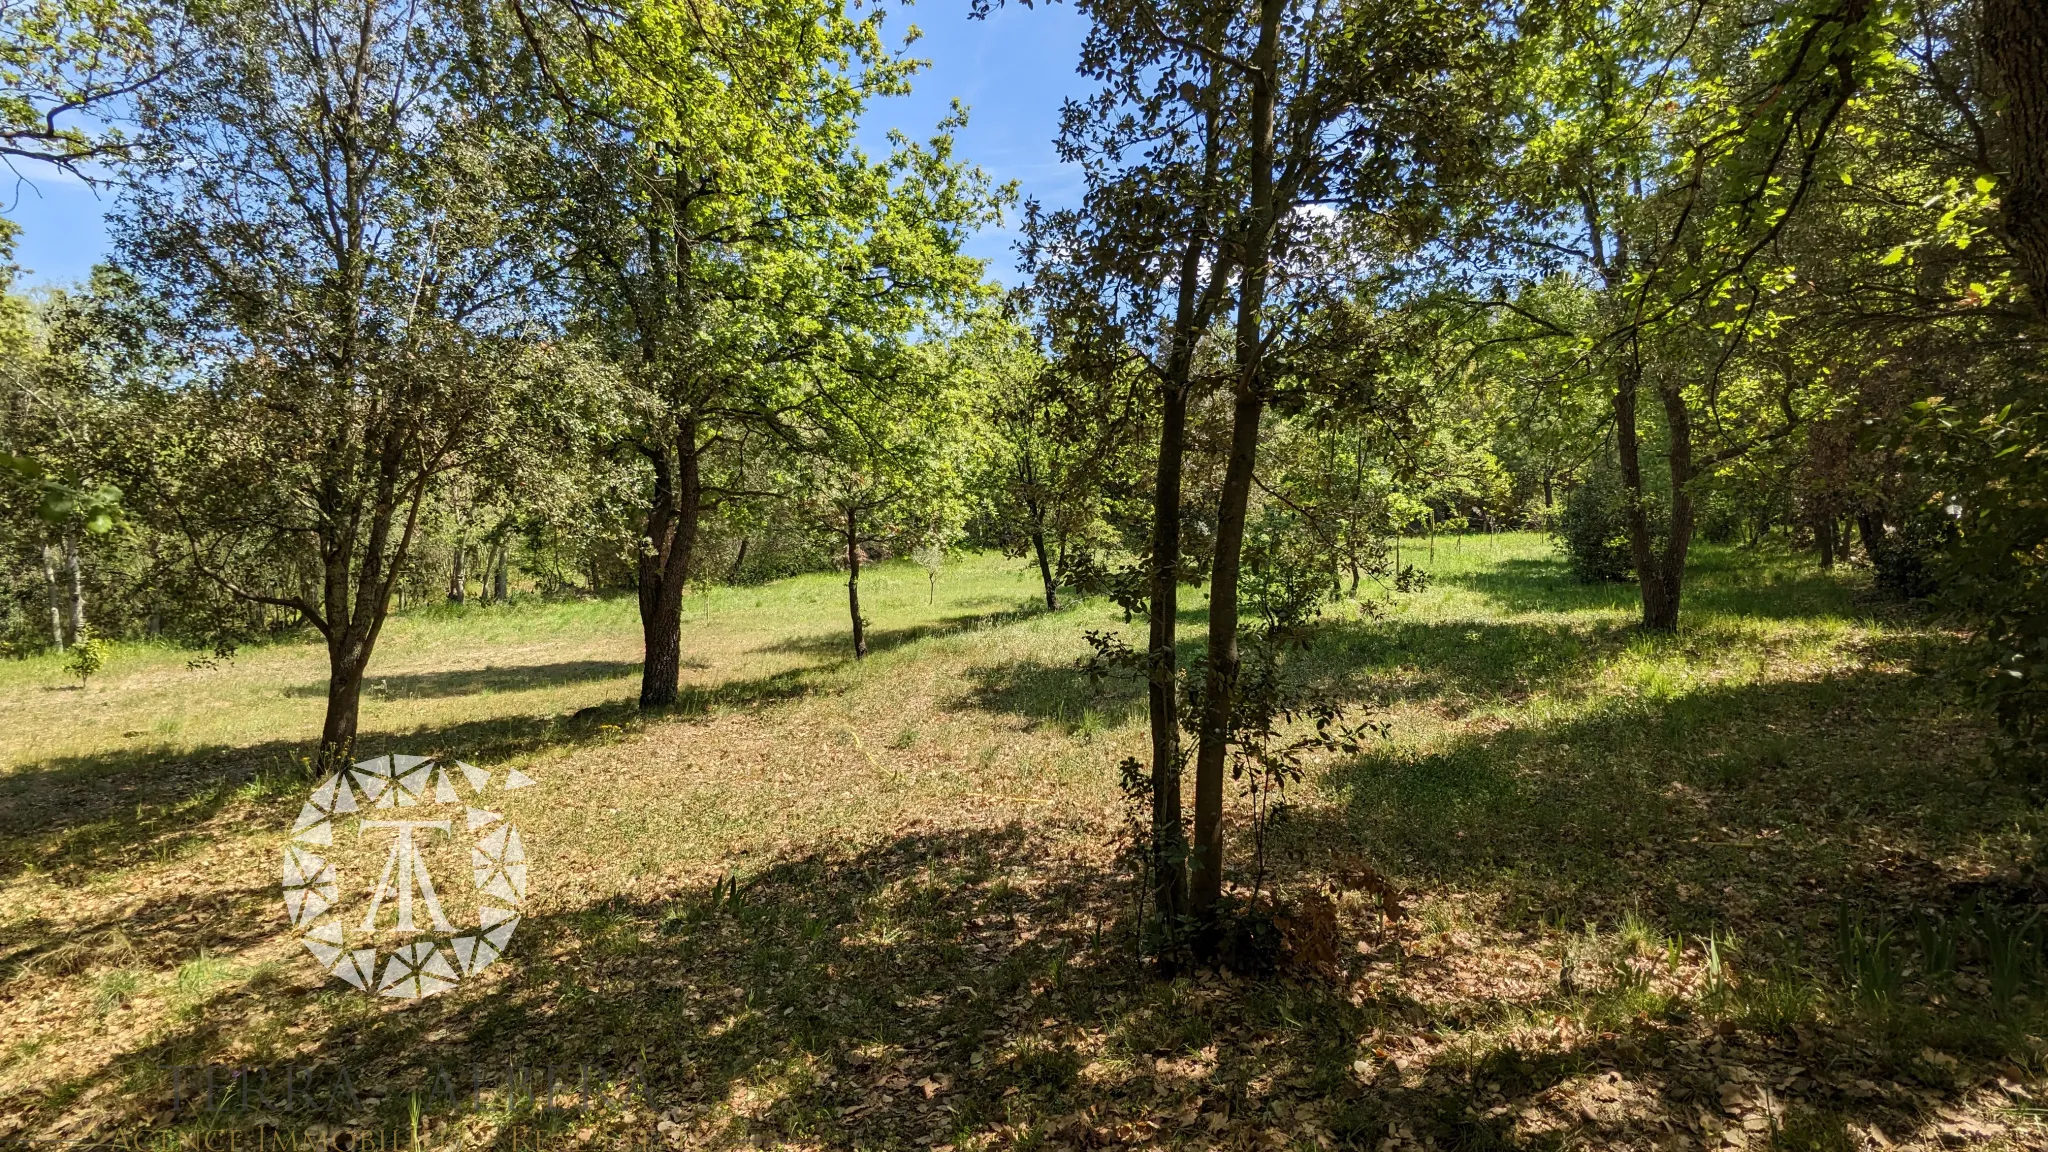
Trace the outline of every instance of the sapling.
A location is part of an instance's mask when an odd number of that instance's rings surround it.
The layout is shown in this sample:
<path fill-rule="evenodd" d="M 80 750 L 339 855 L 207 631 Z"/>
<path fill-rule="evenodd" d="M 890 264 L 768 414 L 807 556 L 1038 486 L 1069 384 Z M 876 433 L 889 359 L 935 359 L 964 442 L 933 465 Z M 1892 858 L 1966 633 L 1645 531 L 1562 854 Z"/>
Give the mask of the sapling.
<path fill-rule="evenodd" d="M 944 564 L 945 554 L 944 544 L 935 538 L 912 549 L 911 556 L 914 561 L 927 571 L 928 579 L 928 603 L 935 603 L 936 582 Z"/>
<path fill-rule="evenodd" d="M 67 671 L 79 679 L 82 689 L 87 685 L 89 678 L 102 670 L 105 664 L 109 648 L 108 642 L 90 632 L 89 628 L 81 626 L 78 632 L 76 641 L 70 650 L 65 666 Z"/>

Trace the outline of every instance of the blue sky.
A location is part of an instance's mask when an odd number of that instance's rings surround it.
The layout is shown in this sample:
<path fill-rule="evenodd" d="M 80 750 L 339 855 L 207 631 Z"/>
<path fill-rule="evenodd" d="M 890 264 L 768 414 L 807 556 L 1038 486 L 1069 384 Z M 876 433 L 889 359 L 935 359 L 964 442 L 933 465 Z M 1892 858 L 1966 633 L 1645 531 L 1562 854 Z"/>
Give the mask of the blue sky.
<path fill-rule="evenodd" d="M 914 81 L 911 95 L 882 101 L 871 108 L 862 138 L 872 155 L 883 152 L 888 129 L 900 128 L 917 140 L 928 136 L 956 96 L 970 107 L 970 125 L 958 134 L 957 155 L 983 166 L 998 181 L 1018 180 L 1023 194 L 1050 205 L 1070 204 L 1078 195 L 1078 180 L 1059 164 L 1052 144 L 1062 98 L 1081 87 L 1074 70 L 1087 21 L 1063 4 L 1044 4 L 1029 10 L 1010 2 L 981 21 L 970 20 L 968 0 L 926 0 L 925 4 L 892 6 L 884 23 L 895 42 L 914 24 L 925 33 L 911 53 L 931 63 Z M 80 281 L 109 247 L 103 218 L 112 201 L 72 177 L 39 169 L 8 191 L 0 184 L 4 214 L 22 226 L 16 261 L 30 272 L 17 286 Z M 993 276 L 1014 283 L 1015 212 L 1002 230 L 985 231 L 969 244 L 971 254 L 988 259 Z"/>

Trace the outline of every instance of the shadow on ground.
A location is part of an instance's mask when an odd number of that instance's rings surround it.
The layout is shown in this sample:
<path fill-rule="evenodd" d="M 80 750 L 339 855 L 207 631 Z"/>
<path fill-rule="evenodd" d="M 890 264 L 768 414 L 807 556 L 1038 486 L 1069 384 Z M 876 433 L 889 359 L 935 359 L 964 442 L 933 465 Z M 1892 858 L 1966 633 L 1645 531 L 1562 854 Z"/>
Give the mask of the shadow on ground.
<path fill-rule="evenodd" d="M 376 675 L 365 678 L 365 693 L 371 696 L 392 699 L 455 697 L 491 692 L 513 692 L 637 676 L 641 668 L 640 662 L 581 660 L 538 665 Z M 325 699 L 328 684 L 324 681 L 285 689 L 284 696 Z M 709 667 L 701 662 L 685 660 L 681 667 L 699 669 Z"/>
<path fill-rule="evenodd" d="M 63 883 L 87 883 L 93 874 L 150 860 L 164 862 L 205 847 L 206 825 L 238 798 L 256 803 L 255 819 L 281 829 L 289 824 L 311 782 L 312 742 L 268 741 L 249 745 L 179 750 L 135 746 L 86 756 L 59 757 L 0 777 L 0 880 L 33 866 Z M 580 710 L 572 716 L 516 715 L 396 731 L 365 731 L 357 745 L 358 758 L 399 750 L 418 755 L 458 755 L 488 764 L 548 749 L 611 741 L 641 728 L 651 717 L 627 697 Z M 676 703 L 659 716 L 688 718 L 720 708 L 760 706 L 810 693 L 813 677 L 836 663 L 705 685 L 684 685 Z"/>
<path fill-rule="evenodd" d="M 1129 883 L 1019 827 L 912 832 L 864 849 L 826 847 L 794 853 L 713 883 L 529 918 L 496 970 L 442 997 L 388 1010 L 363 996 L 316 986 L 307 971 L 222 992 L 146 1046 L 79 1075 L 57 1097 L 110 1088 L 129 1114 L 171 1118 L 170 1067 L 221 1067 L 227 1103 L 207 1119 L 186 1115 L 184 1124 L 225 1128 L 323 1121 L 404 1126 L 417 1099 L 428 1135 L 483 1118 L 529 1121 L 541 1133 L 663 1134 L 698 1147 L 756 1147 L 779 1141 L 828 1147 L 909 1149 L 978 1139 L 1001 1146 L 1370 1147 L 1389 1137 L 1439 1148 L 1564 1145 L 1567 1133 L 1517 1140 L 1517 1119 L 1550 1094 L 1618 1072 L 1635 1093 L 1629 1114 L 1575 1110 L 1569 1138 L 1584 1146 L 1635 1146 L 1716 1106 L 1725 1060 L 1791 1058 L 1793 1037 L 1745 1036 L 1727 1042 L 1734 1056 L 1703 1055 L 1684 1016 L 1624 1018 L 1564 1051 L 1473 1044 L 1410 1071 L 1374 1051 L 1397 1035 L 1454 1035 L 1507 1015 L 1572 1013 L 1575 1004 L 1551 985 L 1513 1000 L 1425 1004 L 1399 991 L 1402 972 L 1435 964 L 1416 928 L 1383 942 L 1373 958 L 1351 957 L 1344 978 L 1260 982 L 1213 976 L 1160 984 L 1138 976 L 1120 907 Z M 284 1067 L 310 1068 L 308 1093 L 290 1107 L 237 1105 L 225 1067 Z M 1818 1091 L 1799 1104 L 1839 1132 L 1850 1121 L 1880 1120 L 1896 1136 L 1930 1121 L 1883 1101 Z M 1962 1091 L 1954 1084 L 1921 1089 L 1930 1110 Z M 517 1069 L 529 1076 L 523 1101 L 503 1087 Z M 50 1102 L 15 1099 L 7 1105 L 32 1118 Z M 1798 1037 L 1798 1046 L 1847 1042 L 1820 1032 Z"/>
<path fill-rule="evenodd" d="M 870 656 L 925 639 L 977 630 L 1004 627 L 1044 613 L 1042 602 L 1027 599 L 1005 602 L 1015 605 L 1003 610 L 958 614 L 915 626 L 867 629 L 866 636 Z M 852 658 L 852 639 L 850 626 L 832 632 L 789 638 L 759 647 L 754 651 Z"/>
<path fill-rule="evenodd" d="M 1776 563 L 1760 563 L 1757 556 L 1725 547 L 1697 546 L 1687 565 L 1682 617 L 1729 615 L 1782 621 L 1857 614 L 1856 598 L 1863 578 L 1848 568 L 1826 573 L 1802 559 L 1772 553 L 1768 558 Z M 1640 592 L 1634 581 L 1587 584 L 1575 579 L 1562 557 L 1501 559 L 1484 570 L 1449 573 L 1438 577 L 1443 583 L 1476 592 L 1504 610 L 1530 613 L 1611 610 L 1636 618 L 1641 612 Z"/>

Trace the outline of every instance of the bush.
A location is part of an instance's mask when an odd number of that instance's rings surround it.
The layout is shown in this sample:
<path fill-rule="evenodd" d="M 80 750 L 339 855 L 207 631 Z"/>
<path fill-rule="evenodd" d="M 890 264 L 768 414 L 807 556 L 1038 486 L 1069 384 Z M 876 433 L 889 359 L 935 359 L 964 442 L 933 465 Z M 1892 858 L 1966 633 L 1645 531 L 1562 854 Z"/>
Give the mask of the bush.
<path fill-rule="evenodd" d="M 65 667 L 73 675 L 79 678 L 81 687 L 85 686 L 91 676 L 103 670 L 110 648 L 108 642 L 85 629 L 81 629 L 78 639 L 70 651 Z"/>
<path fill-rule="evenodd" d="M 1633 572 L 1626 513 L 1626 491 L 1617 474 L 1605 469 L 1594 472 L 1568 494 L 1556 521 L 1555 538 L 1574 575 L 1584 583 L 1627 581 Z"/>
<path fill-rule="evenodd" d="M 1955 535 L 1955 521 L 1941 508 L 1928 506 L 1915 509 L 1899 524 L 1866 541 L 1875 585 L 1899 599 L 1912 600 L 1925 599 L 1938 590 L 1936 571 L 1939 555 Z"/>

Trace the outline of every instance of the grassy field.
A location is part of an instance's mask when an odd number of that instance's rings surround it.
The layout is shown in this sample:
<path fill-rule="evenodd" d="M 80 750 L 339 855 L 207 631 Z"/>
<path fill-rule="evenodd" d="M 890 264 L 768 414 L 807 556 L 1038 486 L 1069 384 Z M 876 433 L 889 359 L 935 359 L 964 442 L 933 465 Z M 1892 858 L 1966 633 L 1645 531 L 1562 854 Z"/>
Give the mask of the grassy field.
<path fill-rule="evenodd" d="M 1320 762 L 1296 792 L 1272 853 L 1284 894 L 1332 891 L 1343 943 L 1335 969 L 1149 981 L 1134 968 L 1114 764 L 1145 747 L 1142 686 L 1080 673 L 1084 629 L 1132 627 L 1100 600 L 1047 615 L 1025 564 L 990 556 L 957 560 L 929 597 L 922 570 L 886 564 L 863 580 L 874 655 L 851 661 L 841 579 L 825 574 L 695 595 L 686 603 L 684 703 L 658 718 L 636 712 L 638 633 L 631 599 L 424 610 L 392 621 L 372 668 L 361 751 L 446 755 L 540 781 L 508 802 L 535 862 L 527 915 L 505 960 L 439 998 L 375 1001 L 327 977 L 291 939 L 278 892 L 280 851 L 310 784 L 301 759 L 319 726 L 325 658 L 311 644 L 252 648 L 224 667 L 190 668 L 190 653 L 128 646 L 83 690 L 50 657 L 0 665 L 0 1138 L 381 1128 L 421 1147 L 1172 1148 L 1802 1148 L 2044 1146 L 2044 1032 L 2037 805 L 1982 758 L 1982 721 L 1935 676 L 1948 639 L 1803 558 L 1701 548 L 1679 637 L 1636 633 L 1632 588 L 1576 585 L 1538 536 L 1409 541 L 1434 584 L 1365 612 L 1338 604 L 1295 669 L 1391 727 L 1363 756 Z M 1397 919 L 1335 881 L 1365 863 L 1403 890 Z M 1190 592 L 1183 660 L 1199 651 L 1202 600 Z"/>

